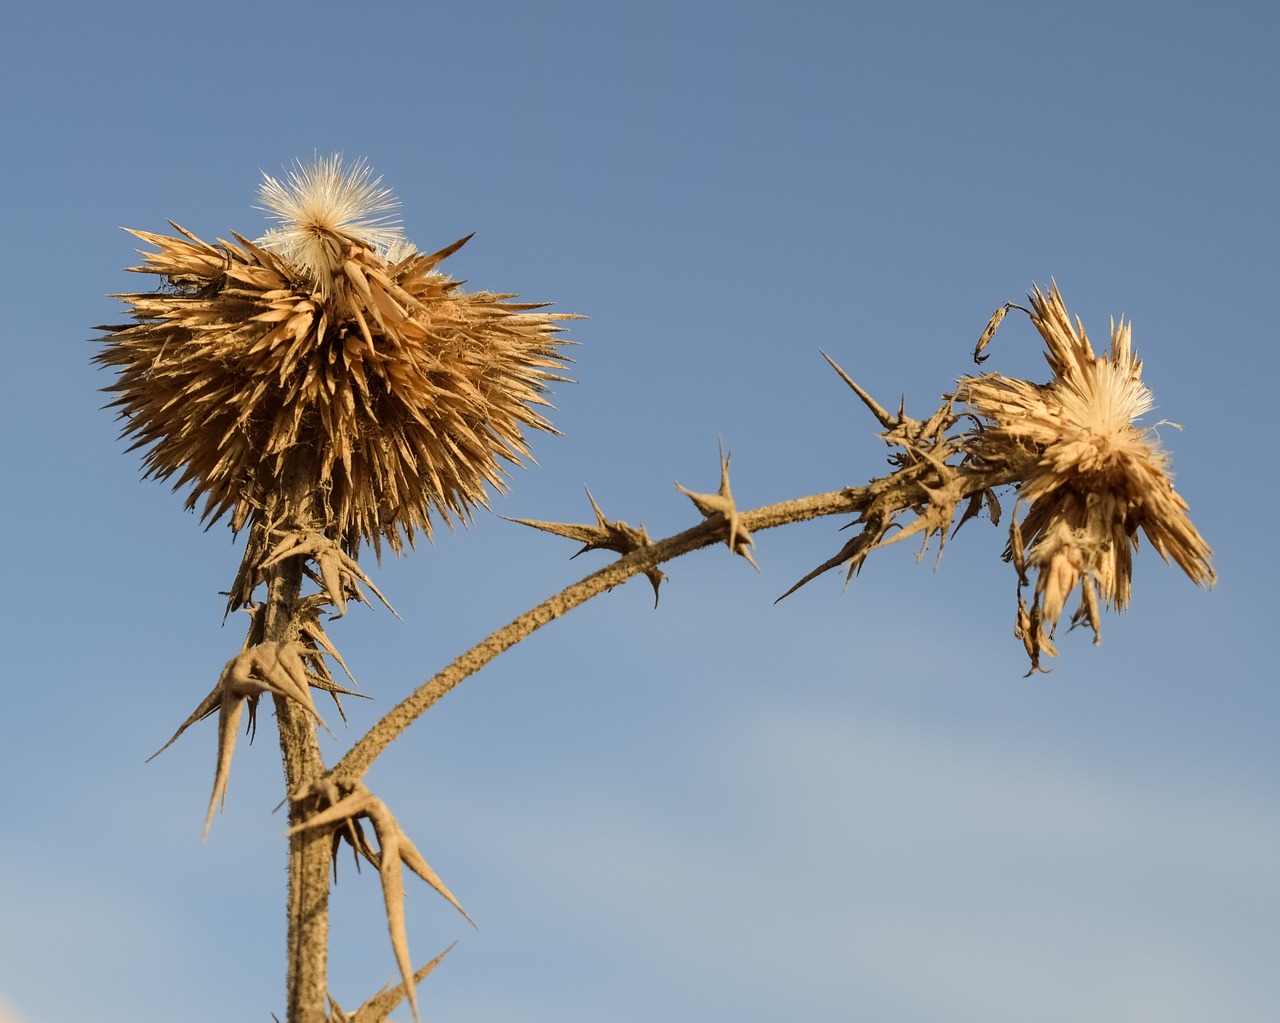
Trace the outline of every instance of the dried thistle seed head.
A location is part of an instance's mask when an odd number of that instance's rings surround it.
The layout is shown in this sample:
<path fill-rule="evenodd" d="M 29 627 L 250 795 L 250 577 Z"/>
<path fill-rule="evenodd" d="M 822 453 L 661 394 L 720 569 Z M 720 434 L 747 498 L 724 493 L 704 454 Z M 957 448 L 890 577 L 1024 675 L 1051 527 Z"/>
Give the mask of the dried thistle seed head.
<path fill-rule="evenodd" d="M 1108 606 L 1125 609 L 1131 593 L 1132 556 L 1139 528 L 1165 560 L 1173 559 L 1196 584 L 1211 585 L 1216 581 L 1209 548 L 1189 519 L 1185 502 L 1172 486 L 1167 459 L 1152 430 L 1134 423 L 1154 406 L 1151 393 L 1141 380 L 1141 363 L 1132 351 L 1130 324 L 1113 322 L 1110 353 L 1096 357 L 1078 319 L 1073 327 L 1056 284 L 1047 296 L 1037 288 L 1030 296 L 1032 321 L 1046 343 L 1053 378 L 1046 386 L 992 374 L 961 379 L 957 397 L 986 422 L 969 438 L 968 449 L 986 464 L 1011 467 L 1019 479 L 1018 499 L 1031 505 L 1024 521 L 1012 521 L 1009 553 L 1021 574 L 1028 568 L 1036 571 L 1035 602 L 1027 621 L 1047 623 L 1050 636 L 1073 589 L 1081 587 L 1081 605 L 1075 616 L 1088 622 L 1096 636 L 1100 627 L 1096 596 L 1100 592 Z M 1046 635 L 1035 649 L 1052 654 Z"/>
<path fill-rule="evenodd" d="M 511 294 L 467 293 L 436 268 L 462 241 L 431 255 L 417 254 L 388 217 L 396 202 L 362 162 L 345 170 L 338 156 L 264 182 L 261 201 L 282 223 L 260 240 L 207 243 L 179 227 L 180 238 L 133 231 L 155 248 L 134 271 L 162 276 L 166 286 L 154 293 L 120 295 L 132 308 L 132 324 L 110 327 L 97 361 L 119 372 L 109 388 L 136 448 L 145 446 L 147 473 L 189 489 L 187 505 L 213 521 L 227 514 L 235 531 L 254 519 L 312 529 L 319 523 L 350 550 L 386 539 L 395 551 L 419 531 L 430 534 L 433 515 L 453 524 L 487 501 L 486 486 L 504 489 L 504 465 L 528 458 L 525 429 L 552 430 L 538 411 L 548 381 L 563 380 L 558 321 L 573 318 L 511 301 Z M 289 507 L 286 493 L 307 495 L 308 508 Z"/>

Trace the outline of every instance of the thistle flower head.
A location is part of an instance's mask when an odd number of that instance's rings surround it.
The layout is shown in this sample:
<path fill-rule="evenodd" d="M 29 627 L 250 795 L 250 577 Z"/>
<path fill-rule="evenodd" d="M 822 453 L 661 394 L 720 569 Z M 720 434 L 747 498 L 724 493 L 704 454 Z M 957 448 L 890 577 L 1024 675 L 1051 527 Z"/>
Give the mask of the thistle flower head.
<path fill-rule="evenodd" d="M 1154 407 L 1152 393 L 1141 381 L 1141 363 L 1132 351 L 1130 325 L 1112 323 L 1110 352 L 1096 357 L 1079 319 L 1073 327 L 1056 284 L 1047 296 L 1037 288 L 1030 296 L 1032 320 L 1045 342 L 1053 379 L 1044 386 L 995 374 L 961 379 L 957 395 L 984 423 L 966 445 L 984 464 L 1009 466 L 1018 480 L 1018 500 L 1031 506 L 1021 523 L 1014 514 L 1008 553 L 1023 579 L 1027 570 L 1036 572 L 1035 600 L 1023 623 L 1034 665 L 1041 652 L 1052 653 L 1050 638 L 1072 591 L 1079 587 L 1082 601 L 1072 620 L 1085 620 L 1097 635 L 1100 628 L 1097 595 L 1109 606 L 1124 610 L 1131 594 L 1132 557 L 1140 529 L 1165 560 L 1173 559 L 1196 584 L 1211 585 L 1215 580 L 1210 549 L 1189 520 L 1186 503 L 1173 487 L 1167 460 L 1152 429 L 1136 425 L 1136 420 Z"/>
<path fill-rule="evenodd" d="M 133 323 L 109 327 L 97 361 L 119 373 L 108 389 L 136 447 L 146 447 L 147 473 L 189 489 L 188 508 L 204 500 L 203 515 L 213 521 L 227 514 L 235 531 L 252 521 L 278 528 L 320 531 L 353 552 L 362 540 L 398 549 L 419 531 L 430 533 L 432 515 L 452 524 L 487 502 L 486 487 L 504 488 L 503 463 L 517 464 L 528 455 L 524 430 L 552 428 L 538 412 L 548 381 L 563 380 L 558 322 L 572 317 L 513 302 L 511 294 L 468 293 L 436 268 L 468 239 L 429 255 L 417 254 L 388 215 L 397 204 L 362 161 L 345 170 L 338 156 L 292 171 L 285 183 L 267 176 L 261 198 L 282 224 L 256 243 L 240 236 L 210 244 L 174 224 L 179 236 L 131 232 L 154 247 L 133 270 L 164 278 L 160 292 L 120 295 L 131 307 Z"/>

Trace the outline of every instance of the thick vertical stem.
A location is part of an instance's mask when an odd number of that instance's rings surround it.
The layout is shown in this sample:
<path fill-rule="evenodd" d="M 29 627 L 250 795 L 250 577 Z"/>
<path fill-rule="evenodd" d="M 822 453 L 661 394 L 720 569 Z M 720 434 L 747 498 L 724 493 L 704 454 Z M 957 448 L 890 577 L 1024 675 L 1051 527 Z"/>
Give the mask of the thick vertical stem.
<path fill-rule="evenodd" d="M 288 1023 L 322 1023 L 326 1020 L 329 875 L 331 860 L 331 833 L 325 829 L 312 829 L 290 836 L 288 910 Z M 287 700 L 276 698 L 276 707 L 280 720 L 280 738 L 287 782 L 291 792 L 321 776 L 325 769 L 320 757 L 314 722 Z M 290 800 L 290 825 L 301 822 L 311 811 L 301 802 Z"/>
<path fill-rule="evenodd" d="M 330 837 L 322 828 L 290 837 L 288 869 L 287 948 L 288 1023 L 322 1023 L 326 1017 Z M 314 721 L 291 700 L 274 697 L 287 792 L 294 793 L 324 773 Z M 263 625 L 265 642 L 289 642 L 297 639 L 294 620 L 301 589 L 303 558 L 290 558 L 268 572 L 268 596 Z M 292 826 L 307 816 L 303 804 L 290 799 L 289 821 Z"/>
<path fill-rule="evenodd" d="M 328 909 L 331 855 L 331 833 L 319 827 L 289 836 L 287 918 L 287 1023 L 325 1023 L 327 1017 Z M 275 695 L 274 704 L 277 719 L 291 826 L 302 822 L 314 809 L 311 798 L 293 798 L 326 773 L 318 743 L 316 722 L 296 701 Z M 284 559 L 266 571 L 267 603 L 264 612 L 262 642 L 290 643 L 298 641 L 298 619 L 305 555 Z M 285 470 L 277 512 L 267 520 L 278 526 L 288 525 L 292 528 L 311 521 L 315 489 L 313 468 L 305 457 L 291 459 Z"/>

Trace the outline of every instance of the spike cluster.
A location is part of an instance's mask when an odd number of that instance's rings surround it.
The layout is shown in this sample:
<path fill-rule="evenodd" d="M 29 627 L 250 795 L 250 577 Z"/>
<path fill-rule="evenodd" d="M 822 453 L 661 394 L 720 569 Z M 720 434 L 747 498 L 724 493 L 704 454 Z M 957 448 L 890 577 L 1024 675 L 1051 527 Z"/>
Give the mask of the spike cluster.
<path fill-rule="evenodd" d="M 379 868 L 385 908 L 393 950 L 402 976 L 402 988 L 409 1002 L 416 1022 L 419 1018 L 415 974 L 410 963 L 403 904 L 405 895 L 402 866 L 406 865 L 441 895 L 474 926 L 474 922 L 403 831 L 389 808 L 362 783 L 343 785 L 324 779 L 289 797 L 295 802 L 315 796 L 327 806 L 290 829 L 291 835 L 317 827 L 338 825 L 334 840 L 345 837 L 357 852 Z M 374 850 L 360 827 L 360 818 L 370 821 L 378 841 L 378 850 Z"/>
<path fill-rule="evenodd" d="M 513 295 L 467 292 L 437 269 L 467 238 L 429 256 L 416 253 L 384 215 L 395 203 L 361 163 L 344 172 L 339 157 L 300 170 L 283 183 L 267 177 L 261 197 L 283 224 L 254 243 L 239 235 L 210 244 L 174 224 L 181 237 L 131 232 L 154 247 L 132 271 L 158 275 L 166 282 L 160 292 L 120 295 L 132 308 L 134 323 L 109 327 L 97 361 L 118 371 L 118 379 L 108 387 L 135 447 L 145 447 L 148 474 L 189 489 L 187 504 L 212 521 L 227 515 L 234 530 L 267 518 L 272 528 L 292 517 L 304 529 L 318 519 L 354 554 L 361 540 L 398 551 L 419 532 L 430 534 L 433 515 L 452 525 L 486 502 L 486 486 L 503 489 L 504 465 L 528 458 L 524 429 L 552 430 L 537 410 L 549 381 L 563 380 L 558 321 L 572 318 L 511 301 Z M 307 513 L 276 507 L 286 480 L 297 480 L 318 506 Z"/>
<path fill-rule="evenodd" d="M 723 523 L 726 535 L 725 542 L 731 551 L 743 557 L 759 571 L 751 552 L 754 540 L 750 533 L 741 523 L 741 516 L 732 494 L 729 475 L 730 457 L 720 449 L 721 484 L 716 494 L 709 494 L 694 492 L 676 483 L 676 489 L 688 497 L 705 519 Z"/>
<path fill-rule="evenodd" d="M 644 526 L 632 527 L 627 522 L 608 520 L 588 489 L 587 496 L 597 520 L 596 525 L 559 523 L 517 518 L 510 520 L 518 523 L 583 543 L 583 547 L 571 557 L 576 557 L 591 550 L 604 549 L 613 550 L 624 556 L 653 544 Z M 658 602 L 660 585 L 667 577 L 656 565 L 644 571 L 654 590 L 656 607 Z"/>
<path fill-rule="evenodd" d="M 310 694 L 312 686 L 329 691 L 337 703 L 338 694 L 360 695 L 333 682 L 323 665 L 317 649 L 299 642 L 262 642 L 248 645 L 226 664 L 214 688 L 151 759 L 172 745 L 191 724 L 218 712 L 218 753 L 214 784 L 202 832 L 207 837 L 215 811 L 224 802 L 236 740 L 237 729 L 246 705 L 250 712 L 250 731 L 254 726 L 258 698 L 265 692 L 294 701 L 317 723 L 327 728 L 315 707 Z"/>
<path fill-rule="evenodd" d="M 894 450 L 888 460 L 895 468 L 891 474 L 871 481 L 860 493 L 858 518 L 852 524 L 862 527 L 838 552 L 801 577 L 778 600 L 786 598 L 809 582 L 839 566 L 846 567 L 845 585 L 858 573 L 873 550 L 919 536 L 922 543 L 916 560 L 921 559 L 936 536 L 939 560 L 950 534 L 985 508 L 993 521 L 999 521 L 1000 507 L 992 488 L 1009 480 L 963 460 L 965 436 L 953 430 L 961 418 L 947 399 L 925 421 L 909 417 L 902 402 L 896 414 L 891 414 L 851 378 L 829 355 L 823 357 L 884 428 L 878 436 Z M 964 510 L 953 530 L 951 525 L 963 503 Z M 909 522 L 900 521 L 906 512 L 914 516 Z"/>
<path fill-rule="evenodd" d="M 329 1000 L 332 1023 L 385 1023 L 389 1014 L 406 998 L 406 987 L 404 981 L 393 987 L 385 987 L 367 1000 L 353 1013 L 346 1013 L 338 1002 L 329 994 Z M 428 977 L 456 945 L 456 941 L 413 973 L 412 982 L 415 987 Z"/>

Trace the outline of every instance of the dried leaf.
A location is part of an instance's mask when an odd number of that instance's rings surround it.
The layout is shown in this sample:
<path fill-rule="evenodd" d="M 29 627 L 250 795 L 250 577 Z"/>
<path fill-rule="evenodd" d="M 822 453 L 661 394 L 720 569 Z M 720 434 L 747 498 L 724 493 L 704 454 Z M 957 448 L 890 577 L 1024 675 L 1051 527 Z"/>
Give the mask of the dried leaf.
<path fill-rule="evenodd" d="M 329 997 L 334 1023 L 384 1023 L 387 1017 L 406 996 L 406 986 L 403 982 L 391 988 L 384 988 L 360 1006 L 354 1014 L 347 1015 L 330 995 Z M 444 958 L 456 946 L 456 941 L 438 955 L 416 971 L 413 976 L 413 984 L 415 988 L 432 973 Z"/>
<path fill-rule="evenodd" d="M 755 541 L 743 525 L 731 491 L 729 476 L 730 457 L 720 447 L 721 484 L 717 494 L 706 494 L 693 492 L 676 483 L 676 488 L 689 497 L 701 514 L 708 519 L 718 519 L 724 522 L 726 530 L 726 544 L 731 551 L 743 557 L 759 572 L 759 568 L 750 552 Z"/>
<path fill-rule="evenodd" d="M 513 518 L 508 520 L 580 542 L 585 544 L 573 557 L 594 549 L 606 549 L 615 551 L 625 556 L 652 543 L 644 526 L 632 527 L 624 521 L 613 521 L 606 518 L 588 489 L 587 495 L 597 520 L 597 525 L 555 523 L 536 520 Z M 660 584 L 668 577 L 655 565 L 644 572 L 655 591 L 655 608 L 658 602 Z"/>
<path fill-rule="evenodd" d="M 289 829 L 290 836 L 312 828 L 326 826 L 363 816 L 371 822 L 379 845 L 377 858 L 391 943 L 403 980 L 403 984 L 416 1021 L 419 1015 L 409 954 L 403 904 L 405 894 L 402 864 L 406 864 L 457 909 L 470 923 L 475 924 L 405 834 L 389 809 L 361 783 L 339 788 L 329 781 L 290 795 L 295 802 L 316 795 L 328 800 L 330 805 Z"/>

